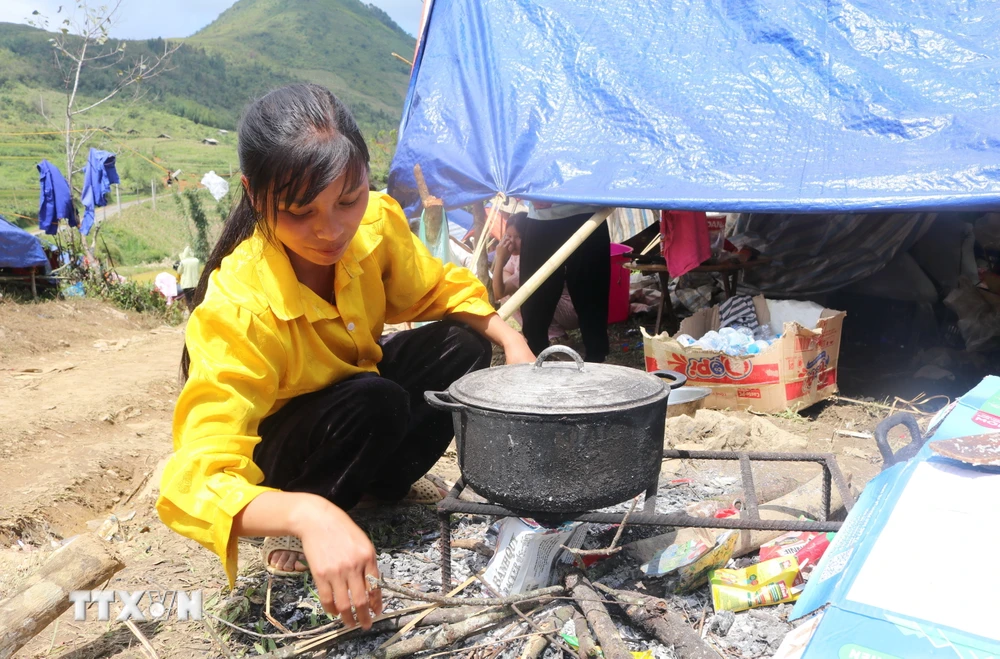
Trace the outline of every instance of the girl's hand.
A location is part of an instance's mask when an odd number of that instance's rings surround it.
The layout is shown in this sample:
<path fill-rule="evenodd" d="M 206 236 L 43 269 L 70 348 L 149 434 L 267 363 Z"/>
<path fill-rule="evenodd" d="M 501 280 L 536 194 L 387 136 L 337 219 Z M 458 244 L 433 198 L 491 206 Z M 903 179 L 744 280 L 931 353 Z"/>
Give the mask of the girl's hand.
<path fill-rule="evenodd" d="M 516 338 L 513 337 L 503 346 L 507 365 L 525 363 L 531 363 L 535 362 L 536 358 L 524 339 L 520 334 L 515 334 Z"/>
<path fill-rule="evenodd" d="M 379 588 L 371 590 L 366 578 L 369 575 L 379 577 L 375 548 L 366 535 L 343 510 L 319 496 L 312 498 L 295 517 L 296 525 L 295 534 L 302 540 L 304 552 L 315 583 L 319 598 L 325 610 L 332 615 L 339 613 L 345 626 L 349 627 L 359 623 L 365 631 L 371 627 L 372 617 L 382 614 L 382 597 Z"/>
<path fill-rule="evenodd" d="M 511 245 L 507 236 L 504 236 L 499 242 L 494 256 L 495 262 L 499 262 L 504 264 L 508 261 L 511 254 Z"/>

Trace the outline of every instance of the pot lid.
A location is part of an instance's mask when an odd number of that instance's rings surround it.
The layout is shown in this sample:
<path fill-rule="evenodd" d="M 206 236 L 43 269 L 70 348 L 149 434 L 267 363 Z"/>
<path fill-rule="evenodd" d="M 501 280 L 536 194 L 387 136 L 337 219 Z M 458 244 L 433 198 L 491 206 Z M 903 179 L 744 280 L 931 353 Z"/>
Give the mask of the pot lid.
<path fill-rule="evenodd" d="M 450 386 L 449 393 L 456 400 L 467 405 L 499 412 L 551 415 L 609 412 L 633 408 L 668 396 L 669 387 L 656 377 L 636 369 L 606 364 L 585 363 L 578 353 L 567 347 L 558 345 L 549 347 L 540 354 L 534 364 L 520 364 L 480 370 L 466 375 Z M 572 362 L 548 360 L 556 353 L 567 354 L 573 358 Z"/>

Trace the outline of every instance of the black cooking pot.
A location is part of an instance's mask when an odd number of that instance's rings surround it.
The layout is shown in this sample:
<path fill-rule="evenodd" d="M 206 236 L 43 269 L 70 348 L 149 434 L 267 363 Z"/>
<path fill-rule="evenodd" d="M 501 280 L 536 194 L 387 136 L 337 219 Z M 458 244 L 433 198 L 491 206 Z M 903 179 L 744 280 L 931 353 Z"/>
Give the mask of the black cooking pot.
<path fill-rule="evenodd" d="M 672 371 L 645 372 L 621 366 L 585 363 L 575 351 L 563 346 L 553 346 L 543 351 L 534 364 L 514 365 L 476 371 L 458 380 L 445 392 L 425 392 L 425 399 L 435 408 L 453 412 L 459 466 L 465 482 L 489 500 L 523 512 L 580 512 L 615 504 L 641 493 L 657 480 L 662 455 L 665 417 L 670 389 L 682 386 L 687 378 Z M 572 356 L 573 362 L 545 360 L 556 352 Z M 661 378 L 672 380 L 668 387 Z"/>

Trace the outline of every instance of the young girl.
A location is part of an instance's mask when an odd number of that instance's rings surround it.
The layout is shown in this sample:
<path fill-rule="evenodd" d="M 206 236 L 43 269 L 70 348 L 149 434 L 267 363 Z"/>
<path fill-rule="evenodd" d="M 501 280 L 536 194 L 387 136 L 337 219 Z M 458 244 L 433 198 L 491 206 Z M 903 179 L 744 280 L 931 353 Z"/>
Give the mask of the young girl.
<path fill-rule="evenodd" d="M 423 399 L 424 390 L 443 390 L 462 375 L 490 364 L 489 340 L 503 347 L 509 364 L 534 360 L 524 340 L 496 315 L 480 282 L 467 270 L 440 263 L 414 238 L 396 201 L 368 190 L 368 149 L 350 112 L 328 91 L 316 85 L 294 85 L 271 92 L 245 109 L 238 131 L 243 190 L 199 281 L 181 366 L 187 380 L 176 404 L 173 427 L 175 452 L 164 470 L 157 510 L 165 524 L 219 554 L 232 587 L 236 577 L 238 536 L 265 536 L 264 561 L 277 574 L 311 570 L 322 605 L 349 624 L 360 622 L 366 629 L 381 610 L 381 593 L 370 590 L 366 576 L 378 576 L 375 548 L 346 512 L 363 498 L 399 501 L 444 452 L 453 434 L 451 415 L 432 410 Z M 441 319 L 446 320 L 382 338 L 384 324 Z"/>
<path fill-rule="evenodd" d="M 522 238 L 527 221 L 527 213 L 515 213 L 508 222 L 504 235 L 495 252 L 492 274 L 492 285 L 496 302 L 502 305 L 520 286 L 520 257 L 522 246 Z M 549 342 L 566 337 L 568 330 L 579 328 L 579 321 L 566 285 L 564 286 L 554 311 L 552 320 L 548 328 L 548 336 Z M 515 311 L 514 316 L 518 323 L 523 326 L 523 320 L 520 311 Z"/>

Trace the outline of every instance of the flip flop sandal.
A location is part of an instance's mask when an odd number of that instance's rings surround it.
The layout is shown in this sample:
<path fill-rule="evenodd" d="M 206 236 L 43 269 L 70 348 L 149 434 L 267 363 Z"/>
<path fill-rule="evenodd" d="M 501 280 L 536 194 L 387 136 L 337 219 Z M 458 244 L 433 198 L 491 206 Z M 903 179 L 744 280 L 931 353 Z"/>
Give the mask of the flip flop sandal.
<path fill-rule="evenodd" d="M 404 498 L 395 502 L 382 502 L 372 499 L 361 501 L 351 509 L 359 511 L 368 510 L 384 505 L 400 504 L 405 505 L 435 505 L 444 498 L 439 487 L 425 477 L 422 477 L 412 485 Z"/>
<path fill-rule="evenodd" d="M 435 505 L 444 498 L 438 486 L 425 477 L 420 477 L 411 487 L 407 495 L 402 499 L 401 503 L 407 504 L 424 505 Z"/>
<path fill-rule="evenodd" d="M 266 537 L 261 548 L 262 560 L 264 561 L 266 569 L 269 573 L 276 576 L 297 577 L 302 575 L 305 571 L 291 571 L 281 570 L 272 566 L 269 562 L 270 555 L 276 551 L 289 551 L 298 552 L 304 556 L 298 561 L 306 565 L 303 546 L 300 539 L 294 536 L 282 536 L 278 537 Z"/>

